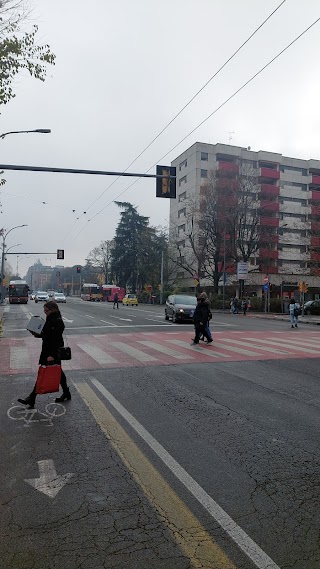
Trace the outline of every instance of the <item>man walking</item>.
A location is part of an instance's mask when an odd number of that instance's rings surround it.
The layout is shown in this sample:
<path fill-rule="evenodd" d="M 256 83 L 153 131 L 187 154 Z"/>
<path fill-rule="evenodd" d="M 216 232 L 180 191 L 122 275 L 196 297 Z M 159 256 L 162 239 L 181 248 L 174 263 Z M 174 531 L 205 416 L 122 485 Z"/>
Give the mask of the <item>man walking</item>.
<path fill-rule="evenodd" d="M 114 298 L 113 309 L 115 309 L 115 305 L 117 306 L 117 310 L 119 308 L 118 301 L 118 294 L 117 291 L 114 295 Z"/>

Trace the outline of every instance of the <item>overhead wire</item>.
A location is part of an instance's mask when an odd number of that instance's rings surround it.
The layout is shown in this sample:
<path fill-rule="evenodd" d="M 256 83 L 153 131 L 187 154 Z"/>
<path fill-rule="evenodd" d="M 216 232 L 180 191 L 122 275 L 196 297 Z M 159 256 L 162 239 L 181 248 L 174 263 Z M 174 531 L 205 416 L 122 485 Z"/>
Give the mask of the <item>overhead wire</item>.
<path fill-rule="evenodd" d="M 153 165 L 143 173 L 146 174 L 166 157 L 199 128 L 222 108 L 239 93 L 257 77 L 275 61 L 293 45 L 311 29 L 320 21 L 320 16 L 284 48 L 266 64 L 248 80 L 231 95 L 226 99 L 191 131 L 185 136 Z M 142 178 L 138 178 L 120 193 L 117 197 L 107 204 L 88 221 L 75 237 L 76 238 L 85 228 L 87 224 L 100 214 L 110 205 L 141 179 Z"/>
<path fill-rule="evenodd" d="M 169 127 L 182 113 L 196 98 L 217 76 L 231 61 L 268 21 L 280 8 L 287 0 L 282 0 L 281 2 L 250 35 L 236 50 L 205 83 L 191 98 L 161 130 L 147 145 L 122 172 L 125 173 L 150 147 Z M 87 209 L 87 212 L 96 203 L 100 200 L 103 195 L 122 177 L 119 174 L 109 185 L 91 204 Z M 70 230 L 65 238 L 69 235 Z"/>

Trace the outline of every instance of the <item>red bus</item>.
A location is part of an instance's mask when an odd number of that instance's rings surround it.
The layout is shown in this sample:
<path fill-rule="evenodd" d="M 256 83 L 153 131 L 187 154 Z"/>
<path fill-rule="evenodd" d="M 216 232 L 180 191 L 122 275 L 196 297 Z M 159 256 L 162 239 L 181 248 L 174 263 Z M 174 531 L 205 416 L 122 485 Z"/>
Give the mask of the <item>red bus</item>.
<path fill-rule="evenodd" d="M 29 287 L 26 281 L 22 280 L 12 280 L 9 284 L 9 304 L 19 303 L 23 303 L 27 305 L 29 296 Z"/>
<path fill-rule="evenodd" d="M 108 302 L 113 302 L 115 293 L 118 293 L 118 299 L 121 303 L 126 293 L 124 288 L 118 287 L 114 285 L 102 285 L 102 293 L 103 295 L 102 300 Z"/>

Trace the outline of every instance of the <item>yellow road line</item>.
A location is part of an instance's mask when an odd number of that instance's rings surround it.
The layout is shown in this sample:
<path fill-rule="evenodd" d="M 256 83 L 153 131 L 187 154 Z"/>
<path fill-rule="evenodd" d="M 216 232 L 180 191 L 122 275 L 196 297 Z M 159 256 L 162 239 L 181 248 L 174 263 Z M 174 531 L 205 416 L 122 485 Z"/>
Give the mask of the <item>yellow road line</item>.
<path fill-rule="evenodd" d="M 183 553 L 191 562 L 195 569 L 237 569 L 223 551 L 215 542 L 199 521 L 171 488 L 162 476 L 145 456 L 129 435 L 125 431 L 90 387 L 86 384 L 81 382 L 74 385 L 91 412 L 98 425 L 130 472 L 133 477 L 172 534 L 174 539 Z"/>

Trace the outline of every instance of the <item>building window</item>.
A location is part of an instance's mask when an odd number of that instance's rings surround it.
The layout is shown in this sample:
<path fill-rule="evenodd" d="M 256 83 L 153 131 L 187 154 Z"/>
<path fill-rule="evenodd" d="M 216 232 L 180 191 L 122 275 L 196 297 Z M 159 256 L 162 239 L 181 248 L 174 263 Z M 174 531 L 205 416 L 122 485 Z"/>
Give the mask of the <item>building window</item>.
<path fill-rule="evenodd" d="M 185 216 L 186 212 L 186 208 L 184 208 L 178 211 L 178 218 L 182 217 L 180 216 Z"/>
<path fill-rule="evenodd" d="M 185 240 L 182 240 L 177 242 L 177 247 L 180 248 L 184 248 L 185 246 Z"/>
<path fill-rule="evenodd" d="M 177 273 L 177 277 L 180 278 L 184 278 L 185 274 L 185 272 L 183 271 L 178 271 Z"/>
<path fill-rule="evenodd" d="M 307 184 L 302 184 L 295 182 L 290 182 L 282 180 L 281 179 L 280 185 L 281 183 L 281 188 L 296 187 L 300 189 L 302 191 L 307 191 L 308 189 L 308 188 Z"/>
<path fill-rule="evenodd" d="M 201 152 L 201 161 L 208 161 L 208 153 L 204 152 Z"/>
<path fill-rule="evenodd" d="M 308 174 L 308 173 L 307 169 L 303 168 L 296 167 L 285 165 L 281 165 L 280 167 L 280 171 L 283 172 L 295 172 L 299 173 L 303 176 L 307 176 Z"/>
<path fill-rule="evenodd" d="M 183 167 L 184 168 L 187 167 L 187 159 L 186 159 L 180 163 L 179 166 L 179 171 L 181 171 Z"/>
<path fill-rule="evenodd" d="M 181 202 L 185 200 L 186 198 L 186 192 L 184 192 L 180 194 L 179 197 L 179 202 Z"/>
<path fill-rule="evenodd" d="M 177 264 L 181 264 L 184 263 L 185 259 L 185 258 L 184 256 L 181 256 L 177 257 Z"/>
<path fill-rule="evenodd" d="M 179 179 L 179 187 L 184 183 L 188 182 L 187 181 L 187 176 L 183 176 L 183 177 Z"/>
<path fill-rule="evenodd" d="M 183 225 L 178 226 L 178 230 L 179 234 L 183 232 L 184 234 L 185 230 L 185 224 L 181 224 Z"/>
<path fill-rule="evenodd" d="M 207 178 L 208 176 L 208 171 L 205 169 L 201 169 L 201 178 Z"/>

